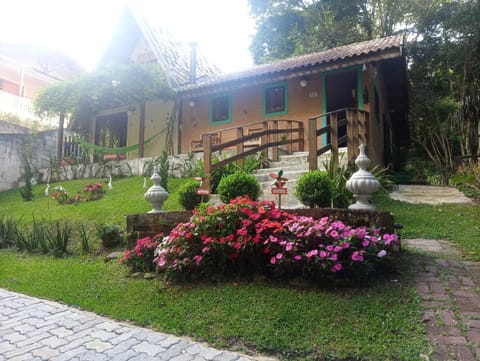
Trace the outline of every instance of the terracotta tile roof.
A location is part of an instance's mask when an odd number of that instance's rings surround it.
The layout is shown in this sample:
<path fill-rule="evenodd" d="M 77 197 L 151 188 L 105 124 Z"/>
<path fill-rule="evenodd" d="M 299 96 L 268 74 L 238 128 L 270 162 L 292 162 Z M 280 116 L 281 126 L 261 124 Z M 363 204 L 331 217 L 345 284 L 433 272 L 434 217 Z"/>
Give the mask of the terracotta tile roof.
<path fill-rule="evenodd" d="M 398 48 L 398 56 L 401 56 L 401 50 L 403 43 L 403 36 L 392 36 L 388 37 L 351 44 L 319 52 L 307 54 L 282 60 L 267 64 L 258 65 L 245 70 L 229 74 L 222 75 L 199 82 L 181 87 L 178 89 L 180 93 L 187 93 L 202 88 L 212 86 L 269 75 L 297 70 L 307 69 L 314 66 L 325 65 L 352 59 L 359 57 L 378 55 L 387 50 Z"/>
<path fill-rule="evenodd" d="M 191 48 L 180 42 L 165 28 L 157 24 L 134 3 L 130 2 L 127 7 L 131 12 L 141 30 L 143 35 L 150 46 L 158 61 L 170 79 L 173 87 L 181 87 L 190 82 L 190 58 Z M 201 51 L 197 50 L 196 63 L 196 78 L 200 81 L 221 75 L 220 69 L 214 64 L 208 61 Z"/>

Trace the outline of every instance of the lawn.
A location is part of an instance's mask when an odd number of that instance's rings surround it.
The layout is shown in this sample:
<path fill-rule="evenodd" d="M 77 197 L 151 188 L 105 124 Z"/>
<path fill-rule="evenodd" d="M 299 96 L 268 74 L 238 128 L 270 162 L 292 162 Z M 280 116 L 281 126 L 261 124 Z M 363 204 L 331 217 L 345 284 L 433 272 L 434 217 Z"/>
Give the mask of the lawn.
<path fill-rule="evenodd" d="M 8 250 L 0 250 L 0 286 L 31 295 L 60 301 L 115 318 L 153 327 L 160 330 L 209 342 L 213 346 L 246 352 L 252 350 L 286 359 L 313 360 L 419 360 L 419 353 L 428 353 L 427 341 L 423 333 L 419 305 L 409 265 L 414 255 L 408 251 L 404 252 L 399 263 L 403 265 L 396 274 L 380 276 L 366 285 L 344 286 L 306 285 L 302 282 L 286 284 L 255 277 L 254 281 L 236 280 L 172 285 L 158 279 L 148 281 L 129 277 L 127 268 L 115 262 L 104 263 L 103 255 L 80 256 L 76 254 L 63 258 L 27 254 Z M 2 213 L 19 219 L 27 225 L 33 218 L 68 219 L 84 222 L 118 223 L 124 226 L 124 215 L 148 211 L 150 207 L 143 197 L 143 178 L 134 177 L 115 180 L 113 187 L 102 200 L 74 205 L 58 205 L 43 194 L 44 186 L 34 187 L 35 197 L 33 202 L 23 202 L 16 191 L 0 193 Z M 404 225 L 403 237 L 447 238 L 452 240 L 471 257 L 480 259 L 480 248 L 476 244 L 480 236 L 478 206 L 457 205 L 440 207 L 406 204 L 379 195 L 376 201 L 381 209 L 390 210 L 395 214 L 395 221 Z M 170 197 L 164 207 L 170 210 L 179 209 L 176 191 L 185 180 L 173 179 L 169 183 Z M 73 181 L 62 184 L 67 189 L 81 190 L 86 181 Z"/>

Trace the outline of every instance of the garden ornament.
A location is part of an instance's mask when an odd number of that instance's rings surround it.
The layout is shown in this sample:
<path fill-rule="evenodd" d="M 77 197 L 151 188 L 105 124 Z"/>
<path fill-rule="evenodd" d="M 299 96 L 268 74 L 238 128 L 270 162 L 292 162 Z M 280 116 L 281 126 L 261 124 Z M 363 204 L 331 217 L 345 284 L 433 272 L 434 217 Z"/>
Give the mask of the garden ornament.
<path fill-rule="evenodd" d="M 161 179 L 158 173 L 158 166 L 154 166 L 153 174 L 150 179 L 152 180 L 153 184 L 147 191 L 144 196 L 145 200 L 152 204 L 152 209 L 147 213 L 163 213 L 162 207 L 164 202 L 169 196 L 168 192 L 160 185 Z"/>
<path fill-rule="evenodd" d="M 374 210 L 377 208 L 371 202 L 372 195 L 379 189 L 380 185 L 379 181 L 367 169 L 371 162 L 367 156 L 365 151 L 366 147 L 364 144 L 359 145 L 360 153 L 358 157 L 356 158 L 355 163 L 359 169 L 351 177 L 346 184 L 346 189 L 352 192 L 356 202 L 348 207 L 348 209 L 369 210 Z"/>

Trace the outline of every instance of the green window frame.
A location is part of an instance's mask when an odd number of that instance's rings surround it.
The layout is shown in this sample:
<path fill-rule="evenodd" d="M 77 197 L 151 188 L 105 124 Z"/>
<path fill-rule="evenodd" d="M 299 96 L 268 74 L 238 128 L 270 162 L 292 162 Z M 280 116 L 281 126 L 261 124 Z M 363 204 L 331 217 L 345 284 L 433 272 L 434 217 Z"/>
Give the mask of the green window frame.
<path fill-rule="evenodd" d="M 221 124 L 230 123 L 232 119 L 232 102 L 230 94 L 222 94 L 216 95 L 211 97 L 210 102 L 210 124 L 214 125 Z"/>
<path fill-rule="evenodd" d="M 288 113 L 288 85 L 287 81 L 283 81 L 270 84 L 263 86 L 263 116 L 266 117 L 281 115 Z"/>

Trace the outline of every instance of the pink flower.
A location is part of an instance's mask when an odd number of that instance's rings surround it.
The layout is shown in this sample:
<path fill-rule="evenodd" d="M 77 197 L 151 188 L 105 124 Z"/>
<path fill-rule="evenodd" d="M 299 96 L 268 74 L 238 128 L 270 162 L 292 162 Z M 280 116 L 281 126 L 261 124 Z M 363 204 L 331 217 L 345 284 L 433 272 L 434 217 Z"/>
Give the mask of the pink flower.
<path fill-rule="evenodd" d="M 334 246 L 330 245 L 329 245 L 325 248 L 330 252 L 332 252 L 334 250 Z"/>
<path fill-rule="evenodd" d="M 202 259 L 202 256 L 197 255 L 193 257 L 193 259 L 197 265 L 199 265 Z"/>
<path fill-rule="evenodd" d="M 368 247 L 369 245 L 369 241 L 367 240 L 363 240 L 362 243 L 363 248 L 364 247 Z"/>
<path fill-rule="evenodd" d="M 286 251 L 291 251 L 293 246 L 293 242 L 288 242 L 285 248 Z"/>
<path fill-rule="evenodd" d="M 353 261 L 355 261 L 360 262 L 364 260 L 364 257 L 360 255 L 358 251 L 354 251 L 356 252 L 353 252 L 352 257 L 351 257 Z"/>
<path fill-rule="evenodd" d="M 326 251 L 320 251 L 320 257 L 322 258 L 326 258 L 328 254 L 327 253 Z"/>
<path fill-rule="evenodd" d="M 337 254 L 333 254 L 330 258 L 330 260 L 335 261 L 337 261 L 338 257 L 338 255 Z"/>
<path fill-rule="evenodd" d="M 336 239 L 339 235 L 337 231 L 333 230 L 334 231 L 331 231 L 330 235 L 334 238 Z"/>
<path fill-rule="evenodd" d="M 276 257 L 271 257 L 270 262 L 271 264 L 275 264 L 276 262 Z"/>
<path fill-rule="evenodd" d="M 281 253 L 277 253 L 276 257 L 279 261 L 280 260 L 283 258 L 283 254 Z"/>
<path fill-rule="evenodd" d="M 318 250 L 314 249 L 315 250 L 312 250 L 305 255 L 307 256 L 305 257 L 310 258 L 314 256 L 318 255 Z"/>
<path fill-rule="evenodd" d="M 337 253 L 341 251 L 343 248 L 340 246 L 335 246 L 334 251 L 334 252 L 338 252 Z"/>
<path fill-rule="evenodd" d="M 303 258 L 299 255 L 297 255 L 293 258 L 297 261 L 299 261 Z"/>
<path fill-rule="evenodd" d="M 341 270 L 342 270 L 342 264 L 338 263 L 337 263 L 332 267 L 332 271 L 335 272 L 337 272 Z"/>
<path fill-rule="evenodd" d="M 350 245 L 348 242 L 344 242 L 346 243 L 343 243 L 342 247 L 345 249 L 347 249 L 351 246 Z"/>
<path fill-rule="evenodd" d="M 209 251 L 211 249 L 209 247 L 205 247 L 202 249 L 202 253 L 205 253 Z"/>

